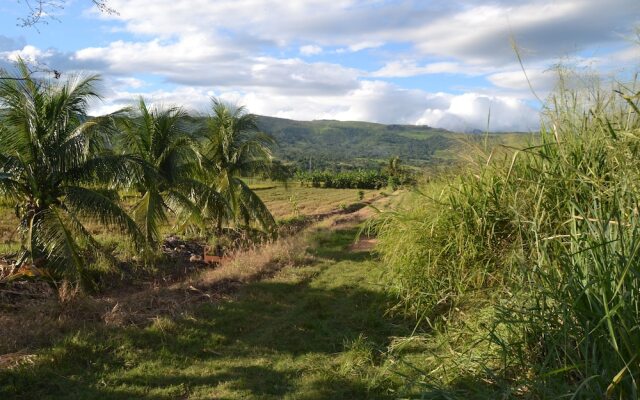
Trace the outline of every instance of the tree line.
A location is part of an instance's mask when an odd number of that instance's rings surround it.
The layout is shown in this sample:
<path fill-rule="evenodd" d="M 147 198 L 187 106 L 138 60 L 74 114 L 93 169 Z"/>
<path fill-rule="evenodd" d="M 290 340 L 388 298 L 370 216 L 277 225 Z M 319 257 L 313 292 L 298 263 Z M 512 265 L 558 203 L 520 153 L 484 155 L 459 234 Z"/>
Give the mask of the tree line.
<path fill-rule="evenodd" d="M 328 170 L 310 172 L 299 170 L 295 172 L 295 179 L 299 181 L 304 185 L 308 185 L 312 187 L 321 188 L 354 189 L 380 189 L 384 187 L 388 187 L 395 190 L 401 186 L 411 186 L 416 184 L 416 175 L 409 170 L 402 167 L 400 158 L 396 156 L 389 159 L 388 163 L 386 167 L 378 170 L 366 170 L 344 171 L 336 172 Z"/>

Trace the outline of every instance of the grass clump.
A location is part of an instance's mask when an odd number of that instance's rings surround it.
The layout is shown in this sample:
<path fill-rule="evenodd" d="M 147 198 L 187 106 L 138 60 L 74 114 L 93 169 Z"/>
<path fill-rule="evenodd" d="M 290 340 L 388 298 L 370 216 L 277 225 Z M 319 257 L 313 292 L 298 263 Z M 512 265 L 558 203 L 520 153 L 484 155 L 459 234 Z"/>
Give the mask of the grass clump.
<path fill-rule="evenodd" d="M 495 311 L 492 323 L 486 327 L 486 338 L 492 345 L 493 359 L 485 361 L 485 367 L 498 390 L 497 380 L 506 380 L 518 397 L 553 398 L 567 395 L 582 398 L 606 397 L 637 398 L 640 373 L 640 218 L 638 211 L 640 167 L 637 162 L 640 150 L 639 91 L 633 86 L 618 85 L 614 91 L 560 89 L 546 107 L 539 139 L 528 148 L 488 153 L 467 172 L 446 184 L 430 184 L 421 200 L 405 211 L 386 214 L 378 223 L 380 251 L 393 273 L 393 286 L 406 308 L 443 331 L 461 309 L 473 312 L 470 301 L 480 294 L 491 302 Z M 465 390 L 453 390 L 452 394 L 469 395 Z"/>

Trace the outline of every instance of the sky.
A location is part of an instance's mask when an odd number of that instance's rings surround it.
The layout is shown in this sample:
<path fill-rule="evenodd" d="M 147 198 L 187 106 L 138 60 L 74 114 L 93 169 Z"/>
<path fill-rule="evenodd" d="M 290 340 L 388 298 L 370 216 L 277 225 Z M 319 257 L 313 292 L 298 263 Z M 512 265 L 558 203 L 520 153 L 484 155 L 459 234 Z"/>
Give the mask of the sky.
<path fill-rule="evenodd" d="M 19 19 L 29 14 L 25 0 L 0 0 L 0 68 L 8 69 L 17 57 L 63 72 L 63 77 L 79 71 L 101 74 L 102 102 L 92 105 L 92 113 L 106 113 L 133 103 L 140 96 L 155 104 L 183 106 L 192 112 L 207 113 L 212 96 L 247 108 L 251 113 L 302 120 L 329 119 L 427 125 L 454 130 L 530 131 L 538 128 L 541 103 L 557 84 L 557 64 L 606 76 L 627 76 L 638 69 L 640 58 L 637 30 L 640 25 L 640 0 L 446 0 L 108 0 L 108 4 L 117 14 L 100 13 L 90 0 L 59 1 L 63 8 L 49 9 L 50 18 L 34 27 L 19 27 Z M 520 65 L 513 43 L 522 58 Z"/>

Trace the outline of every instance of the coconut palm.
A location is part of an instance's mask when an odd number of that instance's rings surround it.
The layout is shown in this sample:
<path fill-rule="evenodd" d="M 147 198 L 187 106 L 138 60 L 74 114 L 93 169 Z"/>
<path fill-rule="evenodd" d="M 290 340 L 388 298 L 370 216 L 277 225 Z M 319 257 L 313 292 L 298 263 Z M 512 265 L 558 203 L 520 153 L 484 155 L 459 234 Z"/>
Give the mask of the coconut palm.
<path fill-rule="evenodd" d="M 197 144 L 189 134 L 184 123 L 187 114 L 183 109 L 176 107 L 147 107 L 144 99 L 140 99 L 137 108 L 129 117 L 120 121 L 122 136 L 122 146 L 127 152 L 140 158 L 151 168 L 139 168 L 135 185 L 142 196 L 133 209 L 133 216 L 145 237 L 145 241 L 150 249 L 157 247 L 160 237 L 159 226 L 168 222 L 168 213 L 172 212 L 178 216 L 178 221 L 183 223 L 201 221 L 201 210 L 208 208 L 208 204 L 217 209 L 226 210 L 226 203 L 218 193 L 193 178 L 200 165 L 200 154 Z"/>
<path fill-rule="evenodd" d="M 29 262 L 45 268 L 54 279 L 66 278 L 88 285 L 85 254 L 89 251 L 97 252 L 101 248 L 84 224 L 92 222 L 118 228 L 120 232 L 131 236 L 137 244 L 142 244 L 142 237 L 135 223 L 118 204 L 113 193 L 103 189 L 126 183 L 136 160 L 129 157 L 114 155 L 108 151 L 110 136 L 113 132 L 110 116 L 91 118 L 87 115 L 88 102 L 99 97 L 94 88 L 97 76 L 76 76 L 59 83 L 34 78 L 25 64 L 21 59 L 17 64 L 17 74 L 0 73 L 6 79 L 0 79 L 0 193 L 5 199 L 14 201 L 22 243 L 18 264 Z"/>
<path fill-rule="evenodd" d="M 255 116 L 246 112 L 245 107 L 235 107 L 227 104 L 217 99 L 212 99 L 212 113 L 208 121 L 204 152 L 208 174 L 208 179 L 227 201 L 230 205 L 231 213 L 226 215 L 220 213 L 217 219 L 217 228 L 219 232 L 225 220 L 247 225 L 255 221 L 264 229 L 270 231 L 275 227 L 275 220 L 266 206 L 259 197 L 240 177 L 267 171 L 271 161 L 271 154 L 268 146 L 274 145 L 274 139 L 270 136 L 260 132 L 257 126 Z"/>

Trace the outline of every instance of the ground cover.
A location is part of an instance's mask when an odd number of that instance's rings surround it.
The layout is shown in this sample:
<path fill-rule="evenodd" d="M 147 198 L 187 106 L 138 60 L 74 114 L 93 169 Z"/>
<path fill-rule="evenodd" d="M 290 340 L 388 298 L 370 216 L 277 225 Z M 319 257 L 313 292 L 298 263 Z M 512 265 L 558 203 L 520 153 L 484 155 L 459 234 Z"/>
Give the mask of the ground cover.
<path fill-rule="evenodd" d="M 368 246 L 353 249 L 359 217 L 352 215 L 337 215 L 307 230 L 302 240 L 263 258 L 261 267 L 246 274 L 265 273 L 259 280 L 242 283 L 242 275 L 229 275 L 208 271 L 171 290 L 185 292 L 172 298 L 195 296 L 201 300 L 189 303 L 173 315 L 160 313 L 136 321 L 107 324 L 97 318 L 60 336 L 50 348 L 45 347 L 22 359 L 20 366 L 0 370 L 0 398 L 82 399 L 89 398 L 114 399 L 146 398 L 161 399 L 257 399 L 394 398 L 396 380 L 386 372 L 384 353 L 396 337 L 409 335 L 414 327 L 411 321 L 385 312 L 394 304 L 380 283 L 385 271 Z M 260 248 L 242 262 L 244 266 L 260 264 Z M 155 296 L 158 306 L 171 295 Z M 361 210 L 357 215 L 370 215 L 371 210 Z"/>

